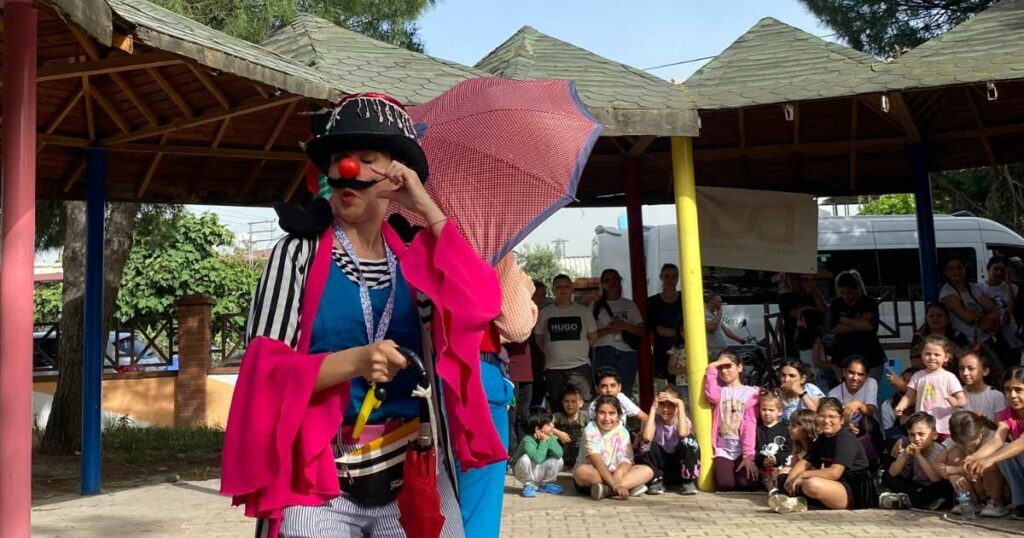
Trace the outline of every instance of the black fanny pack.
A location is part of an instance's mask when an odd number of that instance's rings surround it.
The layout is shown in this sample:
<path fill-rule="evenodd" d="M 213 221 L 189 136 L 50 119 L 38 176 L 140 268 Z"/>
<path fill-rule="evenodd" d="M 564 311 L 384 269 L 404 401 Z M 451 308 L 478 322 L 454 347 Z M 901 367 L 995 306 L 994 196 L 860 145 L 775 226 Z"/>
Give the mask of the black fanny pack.
<path fill-rule="evenodd" d="M 397 499 L 404 482 L 404 462 L 409 445 L 417 436 L 419 429 L 419 420 L 412 420 L 398 428 L 336 459 L 340 488 L 358 504 L 372 506 L 386 505 Z"/>

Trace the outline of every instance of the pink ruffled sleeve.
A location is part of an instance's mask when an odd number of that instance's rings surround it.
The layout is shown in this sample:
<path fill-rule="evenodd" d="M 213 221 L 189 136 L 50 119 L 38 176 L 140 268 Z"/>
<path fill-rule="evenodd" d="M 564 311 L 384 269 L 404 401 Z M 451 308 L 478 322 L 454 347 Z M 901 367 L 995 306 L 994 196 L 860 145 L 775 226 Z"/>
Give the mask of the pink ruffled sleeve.
<path fill-rule="evenodd" d="M 449 218 L 439 237 L 429 232 L 418 233 L 410 246 L 404 248 L 393 231 L 385 226 L 385 236 L 398 257 L 404 276 L 412 286 L 429 297 L 435 306 L 432 328 L 438 374 L 444 383 L 443 394 L 455 456 L 463 470 L 471 469 L 507 459 L 507 454 L 491 418 L 480 375 L 480 344 L 490 322 L 498 316 L 501 306 L 501 292 L 495 269 L 483 261 L 458 231 L 454 218 Z"/>

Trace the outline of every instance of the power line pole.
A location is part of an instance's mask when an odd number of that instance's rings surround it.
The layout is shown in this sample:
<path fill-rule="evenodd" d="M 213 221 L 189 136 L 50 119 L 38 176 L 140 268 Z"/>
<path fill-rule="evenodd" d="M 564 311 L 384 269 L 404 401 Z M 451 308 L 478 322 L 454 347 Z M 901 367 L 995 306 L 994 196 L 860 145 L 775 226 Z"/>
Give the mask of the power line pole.
<path fill-rule="evenodd" d="M 267 248 L 279 239 L 284 232 L 277 227 L 277 221 L 272 219 L 248 222 L 248 236 L 245 241 L 246 247 L 247 259 L 251 265 L 255 260 L 256 253 Z"/>

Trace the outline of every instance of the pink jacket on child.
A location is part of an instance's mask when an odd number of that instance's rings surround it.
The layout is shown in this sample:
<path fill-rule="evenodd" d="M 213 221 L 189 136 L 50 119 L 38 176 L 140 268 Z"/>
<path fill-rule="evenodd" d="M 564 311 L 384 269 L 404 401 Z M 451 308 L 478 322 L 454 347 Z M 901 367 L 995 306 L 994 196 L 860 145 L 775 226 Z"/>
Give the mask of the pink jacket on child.
<path fill-rule="evenodd" d="M 332 232 L 329 227 L 321 236 L 303 293 L 298 346 L 294 350 L 284 343 L 261 335 L 250 342 L 240 369 L 230 409 L 223 452 L 221 493 L 232 496 L 234 505 L 245 504 L 245 515 L 271 520 L 271 537 L 277 537 L 284 507 L 296 505 L 318 506 L 341 494 L 331 442 L 340 427 L 349 398 L 348 382 L 314 393 L 314 386 L 326 353 L 308 355 L 313 324 L 331 265 Z M 401 264 L 402 274 L 413 288 L 421 291 L 433 300 L 435 311 L 432 327 L 437 371 L 444 384 L 445 407 L 455 456 L 464 470 L 508 459 L 491 418 L 480 375 L 479 344 L 490 321 L 498 314 L 501 299 L 496 274 L 473 250 L 450 219 L 437 239 L 430 231 L 418 234 L 408 249 L 388 225 L 383 226 L 384 237 Z"/>
<path fill-rule="evenodd" d="M 759 393 L 756 388 L 744 404 L 744 413 L 739 432 L 743 456 L 751 458 L 755 457 L 755 451 L 758 407 L 759 401 Z M 718 369 L 709 365 L 706 370 L 704 392 L 705 399 L 714 406 L 712 422 L 712 451 L 717 448 L 720 414 L 718 409 L 720 401 L 721 389 L 718 378 Z"/>

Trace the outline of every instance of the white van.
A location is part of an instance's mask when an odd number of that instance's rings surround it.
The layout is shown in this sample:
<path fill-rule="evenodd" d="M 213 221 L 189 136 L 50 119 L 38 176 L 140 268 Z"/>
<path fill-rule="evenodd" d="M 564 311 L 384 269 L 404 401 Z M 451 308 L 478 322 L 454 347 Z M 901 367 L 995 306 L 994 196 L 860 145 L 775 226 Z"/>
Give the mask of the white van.
<path fill-rule="evenodd" d="M 834 275 L 848 269 L 857 269 L 863 277 L 869 293 L 880 300 L 880 338 L 884 344 L 908 344 L 916 327 L 923 323 L 916 225 L 914 216 L 856 216 L 852 217 L 821 217 L 818 223 L 818 266 Z M 936 215 L 935 222 L 939 261 L 957 254 L 967 263 L 969 280 L 983 279 L 985 266 L 991 256 L 998 253 L 1010 259 L 1015 281 L 1021 282 L 1024 253 L 1024 238 L 1002 225 L 990 220 L 969 216 Z M 776 287 L 769 272 L 704 266 L 704 291 L 721 294 L 725 301 L 724 320 L 741 335 L 765 336 L 765 320 L 774 323 L 768 316 L 778 313 Z M 632 289 L 629 268 L 628 240 L 625 230 L 597 226 L 592 244 L 592 271 L 594 277 L 607 268 L 616 268 L 623 277 L 623 291 L 629 296 Z M 664 263 L 679 264 L 677 233 L 675 225 L 645 227 L 644 237 L 647 269 L 648 296 L 660 292 L 659 271 Z M 827 279 L 818 282 L 826 298 L 834 297 L 833 283 Z"/>

